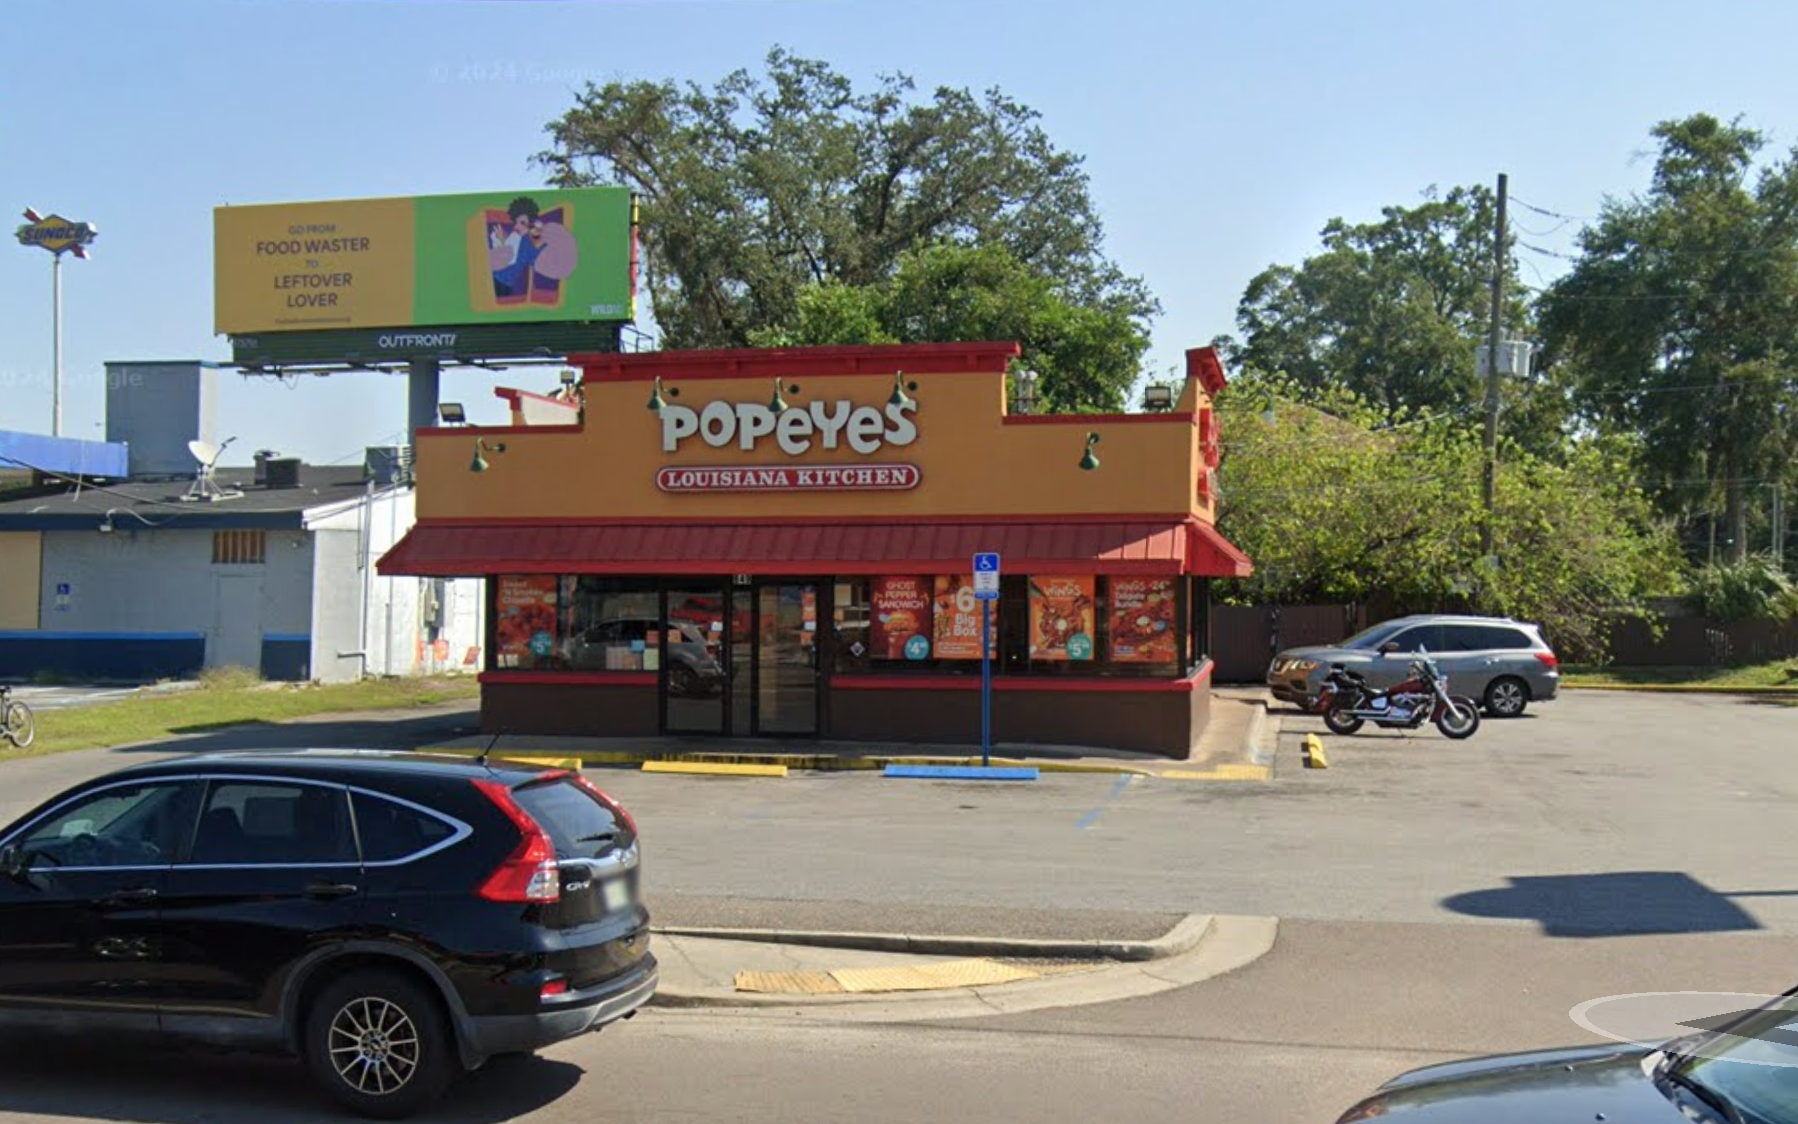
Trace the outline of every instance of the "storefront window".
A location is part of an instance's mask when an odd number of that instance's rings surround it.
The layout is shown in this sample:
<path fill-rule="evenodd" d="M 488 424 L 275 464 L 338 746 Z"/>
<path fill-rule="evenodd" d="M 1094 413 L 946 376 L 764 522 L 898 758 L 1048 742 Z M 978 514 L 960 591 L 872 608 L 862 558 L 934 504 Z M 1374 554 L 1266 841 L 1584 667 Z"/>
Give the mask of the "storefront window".
<path fill-rule="evenodd" d="M 848 579 L 835 582 L 833 603 L 834 645 L 834 669 L 842 674 L 868 671 L 873 653 L 873 616 L 870 603 L 870 583 L 865 579 Z"/>
<path fill-rule="evenodd" d="M 635 671 L 656 670 L 663 626 L 660 621 L 658 592 L 652 580 L 611 578 L 595 576 L 562 577 L 561 582 L 564 626 L 560 646 L 564 667 L 576 671 Z"/>
<path fill-rule="evenodd" d="M 1006 576 L 992 617 L 994 673 L 1038 676 L 1172 678 L 1191 665 L 1190 653 L 1203 651 L 1203 593 L 1188 598 L 1189 579 L 1172 577 L 1114 577 L 1085 574 L 1032 574 Z M 979 674 L 981 610 L 968 575 L 904 575 L 837 581 L 833 611 L 836 633 L 834 669 L 839 673 L 903 674 L 909 672 Z"/>
<path fill-rule="evenodd" d="M 1210 637 L 1210 578 L 1194 578 L 1189 580 L 1188 601 L 1190 620 L 1188 631 L 1188 647 L 1186 665 L 1189 670 L 1196 670 L 1200 663 L 1209 658 Z"/>

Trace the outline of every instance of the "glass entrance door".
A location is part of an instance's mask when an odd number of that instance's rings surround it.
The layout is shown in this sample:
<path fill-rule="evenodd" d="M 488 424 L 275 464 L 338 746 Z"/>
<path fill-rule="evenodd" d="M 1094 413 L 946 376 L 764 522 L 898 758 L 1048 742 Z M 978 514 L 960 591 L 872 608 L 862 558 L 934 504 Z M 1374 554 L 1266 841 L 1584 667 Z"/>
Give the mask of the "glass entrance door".
<path fill-rule="evenodd" d="M 761 585 L 756 590 L 755 691 L 756 701 L 754 726 L 756 734 L 815 735 L 818 729 L 820 650 L 820 615 L 819 588 L 814 582 Z"/>
<path fill-rule="evenodd" d="M 664 627 L 659 637 L 664 706 L 664 729 L 671 734 L 724 735 L 727 693 L 726 656 L 726 595 L 721 587 L 667 590 L 665 602 Z"/>

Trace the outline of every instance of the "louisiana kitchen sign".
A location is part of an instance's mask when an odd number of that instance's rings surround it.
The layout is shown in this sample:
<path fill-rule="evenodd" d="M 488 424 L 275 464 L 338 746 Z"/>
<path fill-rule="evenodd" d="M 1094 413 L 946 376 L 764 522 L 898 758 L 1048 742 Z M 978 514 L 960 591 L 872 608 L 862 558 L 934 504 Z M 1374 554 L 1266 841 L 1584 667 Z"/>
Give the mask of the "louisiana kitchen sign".
<path fill-rule="evenodd" d="M 681 493 L 819 491 L 900 491 L 914 489 L 921 480 L 921 470 L 912 464 L 882 464 L 878 465 L 784 466 L 759 466 L 738 468 L 686 467 L 664 467 L 656 475 L 656 486 L 664 492 Z"/>

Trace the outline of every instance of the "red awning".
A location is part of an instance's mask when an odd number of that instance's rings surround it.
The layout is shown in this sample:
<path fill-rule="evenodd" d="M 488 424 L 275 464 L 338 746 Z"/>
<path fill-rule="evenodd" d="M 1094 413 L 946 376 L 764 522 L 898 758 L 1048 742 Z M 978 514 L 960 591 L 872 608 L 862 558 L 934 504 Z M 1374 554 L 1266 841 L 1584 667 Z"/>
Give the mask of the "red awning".
<path fill-rule="evenodd" d="M 886 575 L 901 567 L 923 573 L 956 573 L 968 568 L 973 553 L 998 550 L 1010 572 L 1046 572 L 1062 566 L 1078 573 L 1154 575 L 1246 576 L 1249 560 L 1208 524 L 1190 520 L 1154 522 L 783 523 L 419 524 L 377 564 L 381 574 L 447 577 L 506 573 L 844 575 Z"/>

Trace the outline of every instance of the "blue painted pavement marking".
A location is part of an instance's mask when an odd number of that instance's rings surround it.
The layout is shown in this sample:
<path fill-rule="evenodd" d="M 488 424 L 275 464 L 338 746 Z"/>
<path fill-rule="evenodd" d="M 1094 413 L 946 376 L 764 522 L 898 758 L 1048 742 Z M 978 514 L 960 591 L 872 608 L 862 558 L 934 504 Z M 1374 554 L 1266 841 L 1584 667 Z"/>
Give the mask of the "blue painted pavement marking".
<path fill-rule="evenodd" d="M 909 765 L 889 764 L 884 771 L 884 776 L 903 778 L 956 779 L 1014 781 L 1035 781 L 1039 779 L 1039 770 L 1035 767 L 1004 767 Z"/>
<path fill-rule="evenodd" d="M 1077 830 L 1085 830 L 1091 828 L 1099 819 L 1108 806 L 1140 778 L 1138 774 L 1123 774 L 1118 777 L 1110 791 L 1100 804 L 1084 815 L 1075 825 Z"/>

